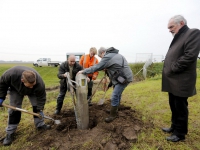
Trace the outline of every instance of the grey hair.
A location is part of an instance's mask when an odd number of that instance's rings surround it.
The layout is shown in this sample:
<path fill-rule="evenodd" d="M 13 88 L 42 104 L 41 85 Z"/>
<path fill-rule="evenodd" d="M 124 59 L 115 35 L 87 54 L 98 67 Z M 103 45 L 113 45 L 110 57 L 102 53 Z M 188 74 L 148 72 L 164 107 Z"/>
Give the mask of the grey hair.
<path fill-rule="evenodd" d="M 98 51 L 98 56 L 100 57 L 103 52 L 106 52 L 107 49 L 104 47 L 100 47 L 100 49 Z"/>
<path fill-rule="evenodd" d="M 176 15 L 171 18 L 172 20 L 173 18 L 174 23 L 179 24 L 180 24 L 181 21 L 183 21 L 186 26 L 187 24 L 187 20 L 181 15 Z"/>

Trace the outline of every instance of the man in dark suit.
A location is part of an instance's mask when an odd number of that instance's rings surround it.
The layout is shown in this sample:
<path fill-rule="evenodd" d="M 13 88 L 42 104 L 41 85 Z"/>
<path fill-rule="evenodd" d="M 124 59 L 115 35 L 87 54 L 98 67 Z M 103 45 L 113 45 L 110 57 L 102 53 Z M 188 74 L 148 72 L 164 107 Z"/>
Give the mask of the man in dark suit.
<path fill-rule="evenodd" d="M 185 136 L 188 132 L 188 103 L 187 99 L 192 96 L 196 94 L 196 90 L 195 86 L 196 82 L 196 70 L 197 58 L 199 53 L 200 47 L 200 29 L 192 29 L 188 28 L 186 19 L 180 15 L 176 15 L 169 20 L 168 26 L 169 32 L 171 32 L 174 37 L 171 43 L 168 51 L 165 58 L 162 74 L 162 92 L 168 92 L 169 98 L 169 103 L 172 115 L 171 116 L 171 128 L 162 128 L 163 132 L 171 133 L 173 134 L 165 139 L 168 141 L 177 142 L 185 139 Z"/>

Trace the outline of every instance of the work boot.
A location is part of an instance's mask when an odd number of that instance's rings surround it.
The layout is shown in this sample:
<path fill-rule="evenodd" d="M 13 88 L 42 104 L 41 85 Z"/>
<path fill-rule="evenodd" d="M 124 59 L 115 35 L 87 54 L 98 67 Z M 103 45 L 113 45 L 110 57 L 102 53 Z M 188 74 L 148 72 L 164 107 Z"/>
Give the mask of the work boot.
<path fill-rule="evenodd" d="M 39 130 L 47 130 L 51 129 L 51 126 L 49 125 L 43 124 L 45 125 L 43 125 L 39 127 L 36 128 Z"/>
<path fill-rule="evenodd" d="M 60 114 L 60 110 L 56 109 L 54 114 L 56 115 Z"/>
<path fill-rule="evenodd" d="M 7 146 L 11 144 L 14 139 L 14 134 L 7 134 L 3 141 L 3 145 Z"/>
<path fill-rule="evenodd" d="M 111 106 L 110 115 L 108 118 L 105 118 L 105 122 L 108 123 L 112 122 L 117 116 L 118 108 L 118 106 Z"/>

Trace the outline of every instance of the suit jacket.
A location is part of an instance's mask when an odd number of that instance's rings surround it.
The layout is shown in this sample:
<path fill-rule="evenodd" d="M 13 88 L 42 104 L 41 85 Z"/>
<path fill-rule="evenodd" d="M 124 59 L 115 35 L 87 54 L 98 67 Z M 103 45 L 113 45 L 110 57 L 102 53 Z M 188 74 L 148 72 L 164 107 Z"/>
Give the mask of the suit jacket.
<path fill-rule="evenodd" d="M 200 47 L 200 30 L 198 29 L 189 29 L 185 24 L 179 31 L 175 36 L 171 43 L 165 59 L 162 74 L 162 91 L 167 92 L 169 92 L 176 96 L 184 97 L 188 97 L 192 96 L 196 94 L 196 90 L 195 86 L 196 82 L 196 70 L 197 58 L 199 53 Z"/>

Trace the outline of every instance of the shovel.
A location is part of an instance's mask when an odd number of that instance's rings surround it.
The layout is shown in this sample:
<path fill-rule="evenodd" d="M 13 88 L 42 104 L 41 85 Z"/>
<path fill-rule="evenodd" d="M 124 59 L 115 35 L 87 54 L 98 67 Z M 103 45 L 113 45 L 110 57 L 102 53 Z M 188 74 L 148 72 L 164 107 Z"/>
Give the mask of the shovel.
<path fill-rule="evenodd" d="M 105 97 L 106 93 L 108 90 L 108 88 L 104 93 L 103 97 L 101 98 L 97 104 L 99 105 L 103 105 L 105 101 Z"/>
<path fill-rule="evenodd" d="M 88 102 L 91 98 L 92 100 L 92 98 L 95 94 L 97 90 L 97 89 L 103 80 L 104 78 L 105 80 L 105 75 L 100 81 L 96 87 L 92 95 L 92 96 L 89 97 Z"/>
<path fill-rule="evenodd" d="M 21 111 L 22 112 L 36 116 L 40 118 L 43 117 L 41 115 L 33 112 L 28 112 L 27 110 L 23 109 L 8 105 L 3 103 L 2 106 L 13 109 L 14 110 Z M 54 120 L 54 119 L 47 116 L 44 116 L 45 119 L 49 119 L 54 121 L 56 125 L 57 124 L 60 124 L 62 122 L 59 120 Z"/>

